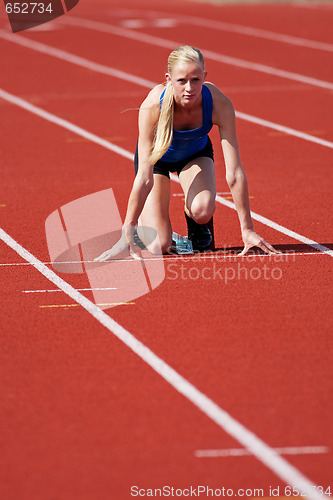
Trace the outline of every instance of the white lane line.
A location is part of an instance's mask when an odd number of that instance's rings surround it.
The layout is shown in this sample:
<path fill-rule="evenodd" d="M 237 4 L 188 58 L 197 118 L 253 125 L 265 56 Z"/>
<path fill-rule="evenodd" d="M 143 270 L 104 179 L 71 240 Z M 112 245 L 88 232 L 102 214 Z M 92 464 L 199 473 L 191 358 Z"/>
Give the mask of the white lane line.
<path fill-rule="evenodd" d="M 305 0 L 304 2 L 300 1 L 299 3 L 291 3 L 290 6 L 298 8 L 306 8 L 316 10 L 321 10 L 332 11 L 332 5 L 328 3 L 316 3 L 318 2 L 312 3 L 307 3 Z"/>
<path fill-rule="evenodd" d="M 194 454 L 198 458 L 209 458 L 230 457 L 251 456 L 252 454 L 249 450 L 242 448 L 233 448 L 231 449 L 226 449 L 196 450 Z M 329 448 L 325 446 L 304 446 L 302 447 L 287 447 L 273 448 L 278 454 L 283 455 L 293 455 L 316 454 L 324 454 L 329 452 Z"/>
<path fill-rule="evenodd" d="M 0 29 L 0 38 L 19 45 L 57 58 L 93 71 L 124 80 L 148 88 L 155 87 L 156 83 L 150 81 L 110 67 L 95 62 L 60 49 L 26 38 L 20 35 L 14 36 L 12 34 Z"/>
<path fill-rule="evenodd" d="M 251 211 L 251 217 L 255 220 L 272 228 L 286 235 L 310 246 L 314 248 L 319 251 L 323 252 L 333 257 L 333 251 L 327 247 L 318 243 L 317 242 L 288 229 L 281 225 L 274 222 L 269 219 Z M 216 200 L 220 203 L 236 211 L 236 207 L 234 203 L 227 200 L 222 197 L 217 195 Z"/>
<path fill-rule="evenodd" d="M 28 102 L 1 89 L 0 90 L 0 98 L 1 98 L 46 120 L 70 131 L 95 143 L 128 159 L 133 160 L 134 155 L 126 150 L 116 145 L 89 132 L 82 128 L 75 125 L 68 121 L 58 117 Z"/>
<path fill-rule="evenodd" d="M 298 46 L 305 48 L 309 48 L 324 51 L 333 52 L 333 44 L 303 38 L 274 32 L 253 27 L 230 23 L 186 16 L 186 23 L 192 24 L 218 30 L 236 33 L 253 37 L 262 38 L 270 40 Z"/>
<path fill-rule="evenodd" d="M 58 289 L 46 289 L 42 290 L 22 290 L 22 293 L 47 293 L 58 292 L 62 292 L 62 290 Z M 78 288 L 75 290 L 80 291 L 100 291 L 111 290 L 115 290 L 118 288 L 112 287 L 108 287 L 106 288 Z"/>
<path fill-rule="evenodd" d="M 0 38 L 4 38 L 11 42 L 42 53 L 48 55 L 53 56 L 59 59 L 85 68 L 94 71 L 127 81 L 150 89 L 158 83 L 156 83 L 116 69 L 105 66 L 56 48 L 49 46 L 45 44 L 27 39 L 20 35 L 16 35 L 14 38 L 9 34 L 0 29 Z M 244 113 L 236 111 L 236 117 L 252 123 L 279 131 L 298 138 L 333 149 L 333 142 L 321 139 L 285 126 Z"/>
<path fill-rule="evenodd" d="M 333 46 L 331 43 L 321 42 L 315 40 L 307 39 L 293 35 L 288 35 L 249 26 L 213 20 L 213 19 L 202 18 L 186 15 L 186 17 L 175 13 L 155 11 L 150 10 L 148 16 L 145 22 L 152 20 L 155 21 L 161 18 L 162 16 L 183 25 L 192 24 L 222 31 L 232 32 L 255 37 L 262 38 L 298 46 L 332 52 L 333 50 Z M 110 11 L 111 16 L 117 15 L 126 18 L 135 15 L 139 18 L 145 16 L 146 12 L 137 10 L 135 14 L 129 9 L 122 9 L 122 12 Z M 169 18 L 172 14 L 173 18 Z M 146 27 L 145 23 L 142 27 Z"/>
<path fill-rule="evenodd" d="M 226 259 L 247 260 L 249 261 L 267 259 L 282 263 L 290 261 L 290 258 L 305 256 L 326 256 L 328 252 L 322 252 L 318 251 L 314 252 L 284 252 L 280 254 L 269 254 L 249 253 L 240 257 L 238 253 L 230 254 L 225 254 L 218 250 L 211 254 L 209 253 L 195 254 L 193 255 L 189 254 L 179 255 L 181 254 L 170 255 L 162 257 L 158 257 L 144 258 L 144 261 L 164 260 L 165 262 L 181 260 L 183 262 L 190 260 L 199 262 L 209 259 L 220 261 L 222 262 Z M 0 267 L 26 266 L 30 266 L 30 264 L 26 262 L 12 262 L 10 263 L 0 263 Z M 79 263 L 83 264 L 92 263 L 96 261 L 66 261 L 62 262 L 57 262 L 57 264 L 73 264 Z M 43 262 L 44 265 L 53 266 L 54 262 Z M 125 259 L 113 259 L 114 262 L 121 262 Z M 127 262 L 136 262 L 136 259 L 126 259 Z"/>
<path fill-rule="evenodd" d="M 315 136 L 298 131 L 289 127 L 283 126 L 270 121 L 255 117 L 248 114 L 237 111 L 235 111 L 236 117 L 258 125 L 279 131 L 292 136 L 326 147 L 333 149 L 333 142 L 325 140 Z"/>
<path fill-rule="evenodd" d="M 31 263 L 33 267 L 80 305 L 111 333 L 112 333 L 144 361 L 167 382 L 221 428 L 252 453 L 268 468 L 287 484 L 302 490 L 309 489 L 310 493 L 309 497 L 313 500 L 323 500 L 323 496 L 311 489 L 314 483 L 283 458 L 263 441 L 245 427 L 177 372 L 162 359 L 93 303 L 64 280 L 43 264 L 32 254 L 25 249 L 2 229 L 0 227 L 0 239 L 25 260 Z"/>
<path fill-rule="evenodd" d="M 0 97 L 7 101 L 32 113 L 50 122 L 60 126 L 86 138 L 124 157 L 133 161 L 134 155 L 128 151 L 105 140 L 69 122 L 39 108 L 31 104 L 24 100 L 6 92 L 0 88 Z M 333 257 L 333 251 L 326 247 L 312 240 L 286 228 L 254 212 L 251 212 L 252 217 L 256 220 L 280 232 L 306 244 Z M 235 204 L 217 195 L 216 197 L 216 201 L 223 205 L 236 210 Z M 178 177 L 174 174 L 170 174 L 170 178 L 175 182 L 180 183 Z"/>
<path fill-rule="evenodd" d="M 76 303 L 74 304 L 61 304 L 43 305 L 39 305 L 40 310 L 41 309 L 53 309 L 60 308 L 64 309 L 69 308 L 80 307 L 80 304 Z M 97 303 L 96 305 L 101 307 L 104 306 L 110 306 L 131 305 L 135 305 L 135 302 L 120 302 L 118 303 Z M 58 291 L 62 292 L 62 289 Z"/>
<path fill-rule="evenodd" d="M 251 217 L 255 220 L 272 228 L 286 235 L 310 246 L 314 248 L 319 251 L 323 252 L 327 255 L 333 256 L 333 251 L 327 247 L 318 243 L 317 242 L 286 228 L 283 226 L 274 222 L 269 219 L 251 211 Z M 236 211 L 236 207 L 234 203 L 227 200 L 219 196 L 216 197 L 218 202 Z"/>
<path fill-rule="evenodd" d="M 245 60 L 229 56 L 201 48 L 202 52 L 207 59 L 242 68 L 260 72 L 300 82 L 322 88 L 333 90 L 333 83 L 300 74 Z M 159 46 L 164 48 L 173 49 L 183 43 L 170 40 L 140 32 L 140 33 L 124 28 L 104 23 L 84 19 L 71 16 L 67 16 L 62 22 L 69 25 L 76 26 L 127 38 L 151 45 Z"/>

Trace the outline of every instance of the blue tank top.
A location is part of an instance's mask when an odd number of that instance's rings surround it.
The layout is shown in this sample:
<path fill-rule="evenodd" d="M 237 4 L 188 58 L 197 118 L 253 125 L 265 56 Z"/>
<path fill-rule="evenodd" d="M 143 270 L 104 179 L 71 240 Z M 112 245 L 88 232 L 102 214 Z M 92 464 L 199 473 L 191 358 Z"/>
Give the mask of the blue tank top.
<path fill-rule="evenodd" d="M 208 138 L 207 134 L 209 133 L 213 125 L 212 122 L 213 100 L 210 90 L 204 85 L 202 87 L 202 110 L 203 118 L 201 127 L 192 130 L 180 131 L 173 129 L 173 137 L 171 145 L 164 155 L 160 159 L 160 161 L 173 162 L 177 162 L 185 159 L 201 150 L 206 146 Z M 162 103 L 165 92 L 165 88 L 160 98 L 160 106 Z"/>

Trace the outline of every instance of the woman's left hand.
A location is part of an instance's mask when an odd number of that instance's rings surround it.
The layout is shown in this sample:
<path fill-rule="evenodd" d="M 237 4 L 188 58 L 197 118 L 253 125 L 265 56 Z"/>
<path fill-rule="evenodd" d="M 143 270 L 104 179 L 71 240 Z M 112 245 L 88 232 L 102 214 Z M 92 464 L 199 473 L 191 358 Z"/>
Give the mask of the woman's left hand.
<path fill-rule="evenodd" d="M 94 259 L 95 262 L 105 262 L 111 260 L 115 257 L 120 254 L 130 255 L 132 257 L 137 260 L 143 260 L 134 250 L 134 235 L 135 226 L 128 225 L 124 225 L 122 229 L 122 235 L 120 239 L 113 247 Z"/>
<path fill-rule="evenodd" d="M 260 248 L 264 252 L 268 254 L 277 254 L 282 253 L 277 250 L 256 233 L 253 229 L 247 229 L 242 231 L 242 238 L 245 246 L 242 252 L 237 256 L 242 256 L 246 254 L 251 248 L 256 247 Z"/>

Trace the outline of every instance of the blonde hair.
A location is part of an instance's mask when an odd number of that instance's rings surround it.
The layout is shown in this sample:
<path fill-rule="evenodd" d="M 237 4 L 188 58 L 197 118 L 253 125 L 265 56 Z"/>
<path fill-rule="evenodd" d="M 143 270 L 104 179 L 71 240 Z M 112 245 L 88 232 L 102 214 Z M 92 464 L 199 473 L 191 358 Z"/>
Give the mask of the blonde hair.
<path fill-rule="evenodd" d="M 173 136 L 173 126 L 174 106 L 173 87 L 169 81 L 166 86 L 161 107 L 159 118 L 156 129 L 152 153 L 149 158 L 150 164 L 155 164 L 164 154 L 169 149 Z M 187 45 L 179 47 L 172 51 L 168 58 L 168 72 L 170 75 L 176 64 L 194 62 L 201 66 L 205 69 L 203 54 L 196 48 Z"/>

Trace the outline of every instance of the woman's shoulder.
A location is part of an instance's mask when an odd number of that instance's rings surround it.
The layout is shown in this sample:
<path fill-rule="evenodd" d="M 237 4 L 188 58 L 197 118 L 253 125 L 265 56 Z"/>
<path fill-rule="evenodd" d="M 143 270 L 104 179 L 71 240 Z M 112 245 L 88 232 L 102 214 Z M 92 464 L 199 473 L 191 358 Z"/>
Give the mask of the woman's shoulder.
<path fill-rule="evenodd" d="M 145 99 L 141 105 L 140 109 L 153 109 L 156 107 L 159 111 L 160 103 L 160 98 L 166 86 L 162 84 L 158 84 L 150 91 Z"/>
<path fill-rule="evenodd" d="M 210 82 L 204 82 L 204 84 L 210 91 L 212 95 L 214 103 L 221 104 L 231 105 L 231 100 L 224 94 L 222 93 L 216 85 Z"/>
<path fill-rule="evenodd" d="M 142 103 L 140 107 L 139 116 L 139 130 L 141 134 L 143 130 L 152 130 L 156 125 L 158 121 L 160 112 L 160 97 L 165 87 L 165 86 L 161 84 L 154 87 L 149 93 L 145 99 Z"/>
<path fill-rule="evenodd" d="M 230 119 L 234 120 L 234 108 L 232 102 L 229 97 L 224 94 L 219 90 L 217 86 L 210 82 L 205 82 L 204 84 L 211 92 L 213 100 L 213 123 L 220 126 L 223 121 L 224 123 Z"/>

